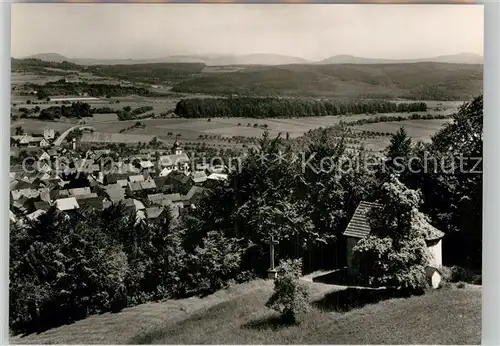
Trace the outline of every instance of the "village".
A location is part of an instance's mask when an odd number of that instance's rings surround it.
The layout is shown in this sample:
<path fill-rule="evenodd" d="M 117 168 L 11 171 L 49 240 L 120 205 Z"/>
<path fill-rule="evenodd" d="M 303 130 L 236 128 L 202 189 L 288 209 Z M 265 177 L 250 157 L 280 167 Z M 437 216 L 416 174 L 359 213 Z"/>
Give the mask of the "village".
<path fill-rule="evenodd" d="M 113 204 L 122 203 L 129 210 L 136 213 L 138 221 L 143 219 L 154 220 L 162 220 L 169 209 L 174 218 L 178 217 L 186 208 L 195 209 L 197 201 L 207 188 L 212 188 L 227 180 L 227 170 L 222 166 L 212 166 L 205 164 L 194 164 L 176 140 L 168 155 L 138 154 L 115 161 L 109 156 L 113 153 L 109 149 L 77 150 L 77 142 L 74 137 L 71 147 L 53 146 L 55 138 L 53 129 L 45 129 L 42 135 L 36 136 L 22 135 L 12 136 L 12 140 L 17 141 L 19 148 L 30 148 L 30 159 L 25 159 L 22 164 L 12 165 L 10 169 L 10 196 L 11 204 L 10 217 L 13 222 L 22 222 L 26 219 L 34 220 L 54 206 L 60 211 L 69 212 L 76 209 L 89 207 L 102 210 Z"/>

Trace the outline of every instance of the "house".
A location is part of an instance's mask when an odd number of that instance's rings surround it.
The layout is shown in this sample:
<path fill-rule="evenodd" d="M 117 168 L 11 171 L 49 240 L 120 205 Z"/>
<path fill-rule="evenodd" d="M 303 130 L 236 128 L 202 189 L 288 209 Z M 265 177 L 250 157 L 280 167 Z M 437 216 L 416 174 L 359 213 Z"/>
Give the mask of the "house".
<path fill-rule="evenodd" d="M 91 194 L 91 190 L 90 187 L 84 187 L 80 188 L 77 188 L 69 189 L 68 192 L 70 196 L 74 196 L 85 195 Z"/>
<path fill-rule="evenodd" d="M 128 177 L 129 175 L 125 173 L 112 173 L 104 176 L 103 183 L 104 181 L 104 185 L 109 185 L 117 183 L 118 180 L 124 180 L 128 181 Z"/>
<path fill-rule="evenodd" d="M 139 182 L 140 185 L 142 190 L 149 190 L 156 189 L 155 181 L 153 179 L 149 179 L 144 181 Z"/>
<path fill-rule="evenodd" d="M 105 187 L 105 192 L 108 196 L 109 200 L 113 203 L 124 200 L 125 198 L 125 193 L 126 193 L 125 189 L 120 187 L 119 185 L 113 186 L 109 185 Z"/>
<path fill-rule="evenodd" d="M 88 193 L 90 194 L 86 194 L 74 195 L 75 199 L 80 203 L 80 201 L 89 199 L 96 198 L 98 197 L 97 193 Z"/>
<path fill-rule="evenodd" d="M 222 181 L 226 181 L 228 179 L 228 175 L 223 173 L 212 173 L 206 178 L 210 180 Z"/>
<path fill-rule="evenodd" d="M 9 211 L 9 217 L 10 221 L 15 223 L 16 221 L 17 223 L 17 218 L 15 214 L 10 210 Z"/>
<path fill-rule="evenodd" d="M 42 138 L 40 142 L 39 143 L 40 148 L 47 148 L 51 146 L 51 145 L 50 141 L 45 138 Z"/>
<path fill-rule="evenodd" d="M 142 160 L 144 161 L 140 161 L 139 163 L 141 170 L 141 171 L 148 170 L 153 170 L 155 166 L 154 165 L 151 161 L 147 160 Z"/>
<path fill-rule="evenodd" d="M 123 188 L 127 187 L 128 183 L 128 180 L 126 179 L 120 179 L 116 181 L 116 185 L 117 183 L 119 186 Z"/>
<path fill-rule="evenodd" d="M 167 177 L 155 177 L 154 179 L 157 190 L 161 191 L 162 192 L 168 192 L 172 190 L 173 186 L 174 185 L 169 184 L 167 180 L 168 180 Z"/>
<path fill-rule="evenodd" d="M 132 176 L 128 176 L 128 178 L 129 182 L 133 183 L 137 182 L 141 182 L 145 180 L 143 175 L 130 175 Z"/>
<path fill-rule="evenodd" d="M 160 177 L 167 177 L 173 170 L 174 169 L 170 169 L 166 167 L 164 168 L 163 168 L 159 174 Z"/>
<path fill-rule="evenodd" d="M 163 201 L 164 196 L 162 193 L 158 193 L 156 194 L 151 194 L 147 196 L 147 198 L 151 205 L 152 204 L 161 204 L 162 199 Z"/>
<path fill-rule="evenodd" d="M 49 162 L 50 160 L 50 155 L 45 151 L 43 151 L 38 160 L 41 162 L 41 161 L 45 161 Z"/>
<path fill-rule="evenodd" d="M 159 167 L 166 167 L 170 169 L 188 170 L 190 161 L 188 156 L 184 153 L 178 142 L 176 141 L 173 146 L 171 150 L 171 155 L 166 155 L 159 157 Z"/>
<path fill-rule="evenodd" d="M 37 220 L 40 216 L 46 213 L 46 211 L 44 210 L 40 209 L 26 215 L 26 218 L 32 221 L 33 221 Z"/>
<path fill-rule="evenodd" d="M 99 210 L 103 210 L 104 208 L 103 204 L 103 200 L 102 198 L 97 196 L 97 194 L 93 193 L 92 194 L 83 196 L 76 197 L 78 202 L 80 206 L 80 208 L 91 208 Z"/>
<path fill-rule="evenodd" d="M 44 128 L 43 136 L 45 140 L 53 140 L 55 137 L 55 133 L 54 129 L 50 128 L 46 128 L 45 130 Z"/>
<path fill-rule="evenodd" d="M 129 182 L 127 186 L 127 191 L 132 194 L 136 192 L 142 191 L 142 189 L 141 182 Z"/>
<path fill-rule="evenodd" d="M 34 202 L 34 208 L 37 210 L 43 210 L 47 211 L 50 207 L 50 204 L 48 202 L 44 201 L 38 201 Z"/>
<path fill-rule="evenodd" d="M 32 147 L 35 146 L 39 146 L 40 143 L 43 138 L 44 137 L 36 137 L 32 136 L 24 135 L 19 138 L 19 145 L 22 146 L 28 146 Z"/>
<path fill-rule="evenodd" d="M 196 205 L 200 199 L 204 196 L 205 190 L 206 189 L 197 186 L 193 186 L 188 192 L 185 197 L 185 200 L 190 202 L 186 204 L 188 204 L 192 206 Z"/>
<path fill-rule="evenodd" d="M 145 209 L 145 207 L 143 203 L 136 199 L 126 199 L 122 202 L 125 207 L 128 208 L 132 209 L 136 211 L 143 210 Z"/>
<path fill-rule="evenodd" d="M 159 221 L 165 219 L 167 215 L 165 212 L 165 209 L 162 207 L 155 206 L 155 207 L 146 208 L 145 210 L 147 219 Z"/>
<path fill-rule="evenodd" d="M 79 205 L 75 197 L 67 197 L 69 198 L 64 198 L 58 199 L 55 201 L 57 209 L 61 211 L 65 211 L 70 210 L 79 209 Z"/>
<path fill-rule="evenodd" d="M 206 176 L 205 172 L 201 172 L 197 171 L 199 172 L 192 172 L 190 176 L 192 180 L 194 183 L 195 184 L 201 185 L 202 184 L 207 180 L 207 174 Z"/>
<path fill-rule="evenodd" d="M 172 185 L 173 190 L 177 192 L 183 193 L 187 193 L 187 192 L 194 184 L 190 177 L 181 172 L 177 171 L 173 171 L 167 178 L 166 183 L 170 185 Z"/>
<path fill-rule="evenodd" d="M 382 208 L 381 204 L 362 201 L 356 209 L 346 229 L 343 234 L 346 238 L 347 256 L 347 270 L 349 275 L 355 275 L 359 270 L 353 262 L 353 249 L 359 240 L 367 236 L 371 233 L 371 229 L 368 218 L 368 213 L 375 208 Z M 435 288 L 439 286 L 441 279 L 440 267 L 442 266 L 442 239 L 445 234 L 428 223 L 425 219 L 424 214 L 420 213 L 415 221 L 419 227 L 425 230 L 426 236 L 426 243 L 430 258 L 426 271 L 428 276 L 429 283 Z"/>

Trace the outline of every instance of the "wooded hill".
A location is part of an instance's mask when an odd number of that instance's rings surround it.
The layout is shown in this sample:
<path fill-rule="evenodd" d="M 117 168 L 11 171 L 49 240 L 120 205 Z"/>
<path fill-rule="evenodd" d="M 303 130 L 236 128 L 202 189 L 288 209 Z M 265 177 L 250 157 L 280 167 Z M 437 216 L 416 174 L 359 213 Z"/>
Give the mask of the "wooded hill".
<path fill-rule="evenodd" d="M 332 97 L 367 98 L 401 98 L 419 100 L 469 100 L 482 92 L 483 74 L 483 65 L 470 64 L 424 63 L 413 63 L 409 64 L 389 64 L 369 65 L 343 64 L 321 65 L 292 65 L 249 67 L 241 71 L 208 75 L 181 82 L 174 86 L 173 91 L 194 93 L 254 95 Z"/>

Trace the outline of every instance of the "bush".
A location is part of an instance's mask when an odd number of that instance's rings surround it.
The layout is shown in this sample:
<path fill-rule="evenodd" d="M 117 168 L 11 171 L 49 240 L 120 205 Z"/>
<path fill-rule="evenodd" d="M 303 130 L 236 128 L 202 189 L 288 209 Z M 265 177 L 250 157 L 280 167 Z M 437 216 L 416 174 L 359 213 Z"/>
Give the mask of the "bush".
<path fill-rule="evenodd" d="M 469 269 L 458 266 L 447 267 L 443 266 L 441 269 L 442 276 L 444 281 L 452 283 L 463 282 L 473 284 L 481 285 L 482 281 L 482 276 L 474 271 Z"/>
<path fill-rule="evenodd" d="M 188 295 L 207 295 L 227 286 L 231 279 L 235 279 L 240 282 L 245 280 L 245 273 L 240 273 L 240 265 L 241 259 L 246 247 L 240 245 L 236 239 L 226 237 L 219 232 L 209 232 L 203 239 L 201 245 L 196 247 L 193 252 L 188 257 L 186 269 L 187 273 L 187 278 L 186 282 Z"/>
<path fill-rule="evenodd" d="M 274 293 L 266 303 L 266 307 L 270 308 L 279 312 L 284 322 L 288 324 L 293 324 L 300 323 L 303 316 L 309 311 L 309 293 L 306 286 L 299 281 L 299 278 L 302 272 L 302 266 L 300 260 L 287 260 L 282 263 L 278 270 L 277 277 L 274 282 Z"/>

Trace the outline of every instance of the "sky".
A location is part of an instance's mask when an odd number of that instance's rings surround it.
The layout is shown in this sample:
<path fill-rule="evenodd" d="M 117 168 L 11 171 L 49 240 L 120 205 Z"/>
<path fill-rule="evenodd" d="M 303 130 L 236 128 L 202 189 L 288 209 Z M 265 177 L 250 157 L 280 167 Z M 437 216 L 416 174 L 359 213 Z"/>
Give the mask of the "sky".
<path fill-rule="evenodd" d="M 58 53 L 70 58 L 100 58 L 139 59 L 156 58 L 180 54 L 214 55 L 279 54 L 299 57 L 310 60 L 319 60 L 335 55 L 345 54 L 371 58 L 414 59 L 466 52 L 483 55 L 483 5 L 373 5 L 225 4 L 60 4 L 13 3 L 11 22 L 11 48 L 13 57 L 23 57 L 39 53 Z"/>

